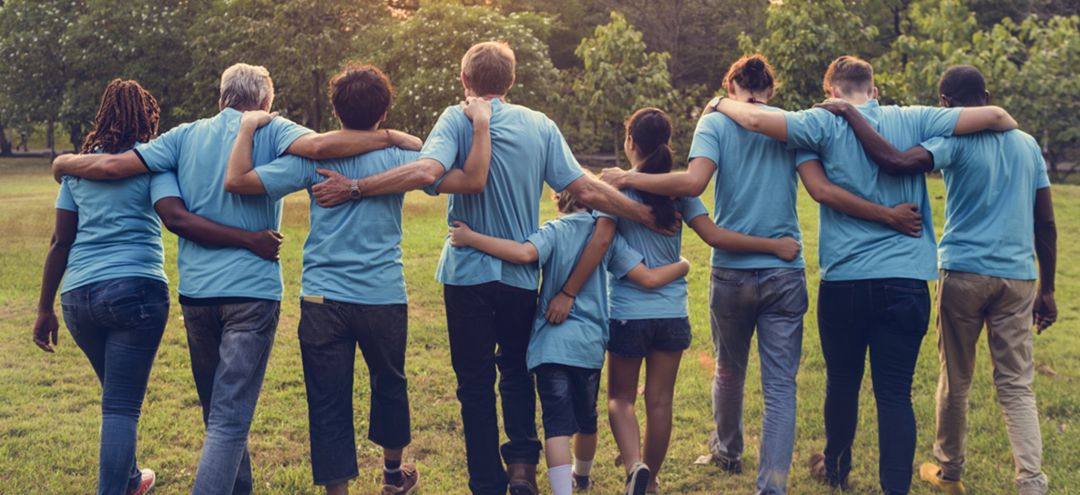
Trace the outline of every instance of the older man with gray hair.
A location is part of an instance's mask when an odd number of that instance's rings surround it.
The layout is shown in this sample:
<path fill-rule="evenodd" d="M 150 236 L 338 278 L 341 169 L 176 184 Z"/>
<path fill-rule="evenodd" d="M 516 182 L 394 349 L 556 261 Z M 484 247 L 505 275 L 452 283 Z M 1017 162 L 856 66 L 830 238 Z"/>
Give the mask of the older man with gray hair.
<path fill-rule="evenodd" d="M 194 378 L 207 431 L 193 489 L 196 494 L 244 494 L 252 492 L 251 467 L 247 447 L 248 434 L 278 322 L 282 285 L 280 265 L 276 260 L 265 260 L 246 250 L 201 244 L 180 238 L 178 260 L 180 279 L 179 290 Z M 100 180 L 121 178 L 144 173 L 176 173 L 179 194 L 192 212 L 222 224 L 250 230 L 279 229 L 282 203 L 263 196 L 237 196 L 225 191 L 224 180 L 228 158 L 244 111 L 271 109 L 274 94 L 269 72 L 262 67 L 236 63 L 222 73 L 218 115 L 179 126 L 123 154 L 66 155 L 54 161 L 53 173 Z M 257 167 L 287 153 L 314 159 L 346 157 L 393 145 L 418 150 L 419 139 L 399 132 L 340 130 L 319 134 L 283 118 L 277 118 L 254 134 L 253 163 Z"/>

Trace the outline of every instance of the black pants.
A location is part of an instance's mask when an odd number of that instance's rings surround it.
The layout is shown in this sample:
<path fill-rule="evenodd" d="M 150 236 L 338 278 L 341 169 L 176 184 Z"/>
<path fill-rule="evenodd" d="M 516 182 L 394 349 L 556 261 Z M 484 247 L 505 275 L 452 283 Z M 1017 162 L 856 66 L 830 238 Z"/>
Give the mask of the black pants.
<path fill-rule="evenodd" d="M 878 417 L 880 484 L 885 494 L 907 494 L 910 488 L 916 439 L 916 426 L 911 397 L 912 380 L 921 343 L 929 324 L 930 299 L 926 281 L 910 279 L 875 279 L 855 281 L 822 282 L 819 289 L 818 315 L 821 343 L 827 370 L 827 383 L 824 410 L 826 438 L 825 456 L 826 472 L 830 480 L 838 483 L 846 480 L 851 468 L 851 450 L 857 424 L 859 394 L 868 348 Z"/>
<path fill-rule="evenodd" d="M 387 449 L 401 449 L 410 443 L 410 415 L 407 382 L 404 371 L 407 336 L 407 308 L 406 304 L 386 305 L 364 305 L 326 301 L 322 304 L 305 301 L 301 304 L 301 317 L 298 330 L 308 405 L 313 478 L 316 485 L 332 485 L 350 480 L 358 476 L 353 410 L 353 381 L 356 350 L 359 345 L 369 372 L 371 396 L 370 401 L 368 439 Z"/>
<path fill-rule="evenodd" d="M 507 477 L 503 464 L 538 464 L 541 446 L 537 434 L 535 421 L 536 397 L 534 385 L 526 365 L 526 352 L 537 302 L 537 292 L 492 282 L 473 286 L 445 286 L 444 291 L 452 364 L 458 382 L 457 393 L 461 408 L 471 492 L 475 494 L 505 494 L 507 486 Z M 496 368 L 499 376 L 498 386 L 501 397 L 504 427 L 509 441 L 500 448 L 495 398 Z"/>

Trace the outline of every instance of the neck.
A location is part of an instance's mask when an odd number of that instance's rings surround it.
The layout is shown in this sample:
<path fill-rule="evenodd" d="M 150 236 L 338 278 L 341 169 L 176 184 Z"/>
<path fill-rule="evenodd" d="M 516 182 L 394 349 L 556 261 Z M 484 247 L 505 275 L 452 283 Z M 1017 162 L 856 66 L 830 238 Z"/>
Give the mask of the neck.
<path fill-rule="evenodd" d="M 737 101 L 754 104 L 764 104 L 768 102 L 768 97 L 763 94 L 756 94 L 748 92 L 743 92 L 737 91 L 731 95 L 731 98 Z"/>
<path fill-rule="evenodd" d="M 870 95 L 860 94 L 851 96 L 843 95 L 837 96 L 841 99 L 853 105 L 857 106 L 862 105 L 866 103 L 872 99 Z"/>

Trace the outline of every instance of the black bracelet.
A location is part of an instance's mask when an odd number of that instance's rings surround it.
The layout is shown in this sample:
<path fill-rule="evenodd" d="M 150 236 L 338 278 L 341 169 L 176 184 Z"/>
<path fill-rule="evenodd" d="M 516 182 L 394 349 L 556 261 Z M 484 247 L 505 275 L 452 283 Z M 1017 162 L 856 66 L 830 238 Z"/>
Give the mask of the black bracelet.
<path fill-rule="evenodd" d="M 572 299 L 576 299 L 576 296 L 574 295 L 569 294 L 569 293 L 562 289 L 560 289 L 560 293 Z"/>

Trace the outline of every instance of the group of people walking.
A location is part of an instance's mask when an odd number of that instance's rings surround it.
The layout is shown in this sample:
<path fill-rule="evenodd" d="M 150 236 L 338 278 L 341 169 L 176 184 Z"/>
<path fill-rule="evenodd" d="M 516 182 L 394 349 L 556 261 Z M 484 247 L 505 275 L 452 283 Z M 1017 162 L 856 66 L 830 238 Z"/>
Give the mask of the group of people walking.
<path fill-rule="evenodd" d="M 369 439 L 383 448 L 383 495 L 412 493 L 421 475 L 402 455 L 412 439 L 405 367 L 408 314 L 401 250 L 403 194 L 414 189 L 449 195 L 446 238 L 435 276 L 443 285 L 452 366 L 457 379 L 470 493 L 537 495 L 537 464 L 543 450 L 552 494 L 589 490 L 597 442 L 599 380 L 607 361 L 608 419 L 626 473 L 625 494 L 659 494 L 661 469 L 671 436 L 674 393 L 681 356 L 691 343 L 685 276 L 691 266 L 680 254 L 683 222 L 713 249 L 709 307 L 716 365 L 712 394 L 715 425 L 708 442 L 712 462 L 728 473 L 742 472 L 743 390 L 753 333 L 758 335 L 764 410 L 756 491 L 762 494 L 785 494 L 796 433 L 796 381 L 808 302 L 796 202 L 798 178 L 821 207 L 818 325 L 827 371 L 824 452 L 811 455 L 811 475 L 828 486 L 847 487 L 866 352 L 878 405 L 880 485 L 885 494 L 909 493 L 917 438 L 910 386 L 930 313 L 928 281 L 939 278 L 938 257 L 924 172 L 942 170 L 948 195 L 937 298 L 940 360 L 935 464 L 923 465 L 919 476 L 948 493 L 962 493 L 966 402 L 978 336 L 985 324 L 1021 495 L 1045 494 L 1039 426 L 1033 390 L 1032 321 L 1041 331 L 1054 322 L 1055 230 L 1047 176 L 1039 147 L 1002 108 L 991 107 L 981 74 L 970 66 L 951 67 L 942 77 L 940 108 L 879 106 L 870 64 L 850 55 L 834 60 L 823 80 L 828 98 L 819 108 L 791 113 L 767 106 L 776 86 L 773 70 L 760 54 L 740 58 L 723 79 L 727 96 L 710 102 L 697 125 L 686 171 L 672 171 L 671 118 L 658 108 L 642 108 L 627 118 L 624 150 L 633 170 L 605 169 L 597 178 L 580 167 L 555 123 L 543 114 L 506 101 L 514 80 L 515 54 L 505 42 L 482 42 L 469 49 L 460 63 L 465 102 L 446 108 L 425 140 L 381 127 L 395 96 L 389 77 L 371 65 L 350 65 L 330 81 L 330 98 L 342 129 L 319 134 L 269 112 L 275 95 L 266 69 L 238 63 L 222 73 L 218 114 L 157 135 L 158 102 L 134 80 L 110 82 L 81 154 L 58 156 L 52 168 L 60 183 L 55 232 L 45 265 L 34 343 L 49 352 L 56 343 L 55 293 L 60 285 L 64 322 L 103 384 L 99 494 L 144 494 L 154 485 L 155 475 L 135 460 L 137 420 L 169 309 L 160 224 L 179 235 L 179 292 L 193 373 L 207 431 L 192 493 L 243 494 L 253 490 L 247 437 L 278 323 L 282 290 L 279 226 L 284 196 L 306 188 L 310 195 L 310 229 L 304 246 L 299 337 L 308 405 L 313 482 L 332 494 L 348 493 L 348 482 L 358 476 L 352 400 L 356 348 L 362 352 L 371 380 Z M 554 190 L 559 217 L 540 226 L 539 213 L 544 183 Z M 635 412 L 643 363 L 646 424 L 642 433 Z M 715 177 L 713 219 L 698 198 Z M 539 397 L 544 441 L 538 437 L 535 413 Z M 498 399 L 506 441 L 500 444 Z"/>

